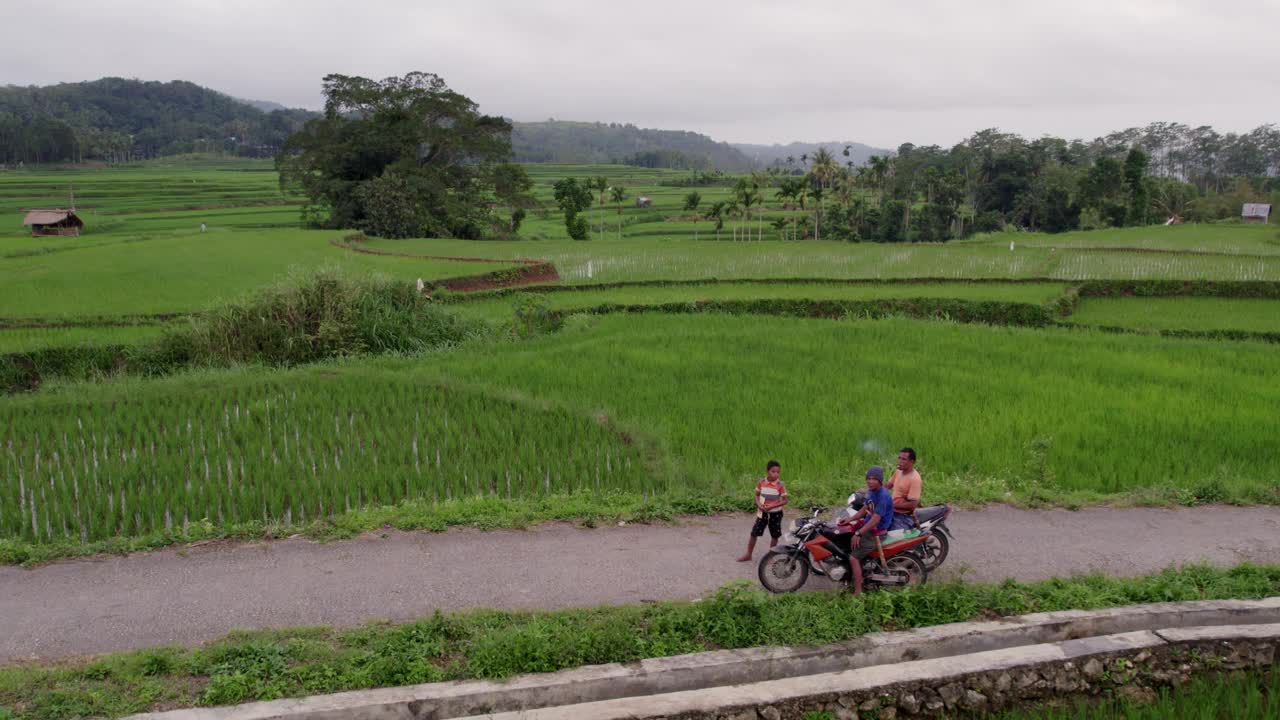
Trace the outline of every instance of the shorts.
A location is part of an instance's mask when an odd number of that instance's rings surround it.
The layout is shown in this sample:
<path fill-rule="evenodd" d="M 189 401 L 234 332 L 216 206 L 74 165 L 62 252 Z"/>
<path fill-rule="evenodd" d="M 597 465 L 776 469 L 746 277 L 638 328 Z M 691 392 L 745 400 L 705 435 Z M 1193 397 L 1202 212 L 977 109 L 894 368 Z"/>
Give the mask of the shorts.
<path fill-rule="evenodd" d="M 772 538 L 776 539 L 781 537 L 782 533 L 782 529 L 783 511 L 774 511 L 772 512 L 766 512 L 757 518 L 751 532 L 752 537 L 761 537 L 767 525 Z"/>
<path fill-rule="evenodd" d="M 875 553 L 877 549 L 876 537 L 875 533 L 862 536 L 858 547 L 851 547 L 851 557 L 861 560 Z M 883 536 L 880 536 L 881 542 L 883 544 Z"/>

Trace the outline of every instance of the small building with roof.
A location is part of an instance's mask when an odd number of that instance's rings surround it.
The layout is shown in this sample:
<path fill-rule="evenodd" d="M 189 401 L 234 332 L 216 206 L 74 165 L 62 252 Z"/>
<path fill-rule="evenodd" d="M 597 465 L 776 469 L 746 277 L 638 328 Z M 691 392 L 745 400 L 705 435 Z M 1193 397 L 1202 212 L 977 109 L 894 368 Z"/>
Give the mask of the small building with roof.
<path fill-rule="evenodd" d="M 1245 203 L 1242 207 L 1242 211 L 1241 215 L 1243 223 L 1258 224 L 1265 224 L 1269 222 L 1269 216 L 1271 209 L 1271 205 L 1262 203 Z"/>
<path fill-rule="evenodd" d="M 74 210 L 53 208 L 51 209 L 32 209 L 25 216 L 23 224 L 31 227 L 33 237 L 44 236 L 61 236 L 78 237 L 81 233 L 84 223 L 76 214 Z"/>

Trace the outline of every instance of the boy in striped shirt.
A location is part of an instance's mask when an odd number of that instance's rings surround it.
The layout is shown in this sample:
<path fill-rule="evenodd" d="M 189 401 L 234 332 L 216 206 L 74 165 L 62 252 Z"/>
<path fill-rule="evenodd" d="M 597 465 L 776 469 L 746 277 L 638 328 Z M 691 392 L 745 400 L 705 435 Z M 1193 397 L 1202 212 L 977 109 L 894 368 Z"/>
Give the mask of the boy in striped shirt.
<path fill-rule="evenodd" d="M 740 563 L 750 561 L 758 538 L 762 536 L 767 525 L 771 536 L 770 548 L 774 547 L 782 534 L 783 507 L 788 503 L 788 495 L 785 486 L 780 479 L 780 464 L 776 461 L 772 460 L 767 463 L 767 476 L 758 482 L 755 489 L 756 520 L 750 535 L 746 553 L 737 559 Z"/>

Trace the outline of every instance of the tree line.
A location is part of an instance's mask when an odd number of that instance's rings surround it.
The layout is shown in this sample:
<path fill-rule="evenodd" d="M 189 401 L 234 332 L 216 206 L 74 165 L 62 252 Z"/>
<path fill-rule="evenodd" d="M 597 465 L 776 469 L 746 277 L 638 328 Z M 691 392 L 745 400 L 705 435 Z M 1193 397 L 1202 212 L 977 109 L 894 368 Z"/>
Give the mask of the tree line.
<path fill-rule="evenodd" d="M 993 129 L 980 131 L 951 148 L 903 144 L 893 153 L 872 156 L 864 164 L 840 158 L 825 148 L 788 159 L 780 166 L 739 178 L 729 199 L 713 204 L 697 217 L 714 220 L 718 232 L 729 219 L 737 236 L 751 237 L 753 217 L 756 237 L 762 237 L 766 202 L 803 213 L 771 220 L 780 237 L 892 242 L 940 241 L 1008 228 L 1053 232 L 1174 222 L 1203 222 L 1238 217 L 1242 202 L 1280 201 L 1280 129 L 1268 124 L 1244 134 L 1221 134 L 1208 127 L 1193 128 L 1171 123 L 1158 123 L 1117 132 L 1090 142 L 1049 137 L 1032 140 Z M 686 210 L 696 210 L 700 202 L 686 198 Z"/>

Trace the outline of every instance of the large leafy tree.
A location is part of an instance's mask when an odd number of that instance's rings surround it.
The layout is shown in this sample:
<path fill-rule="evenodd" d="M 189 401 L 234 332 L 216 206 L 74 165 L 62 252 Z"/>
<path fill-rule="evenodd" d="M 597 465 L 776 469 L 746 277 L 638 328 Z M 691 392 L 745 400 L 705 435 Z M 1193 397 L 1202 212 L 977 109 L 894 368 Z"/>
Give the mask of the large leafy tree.
<path fill-rule="evenodd" d="M 299 189 L 309 200 L 303 215 L 313 224 L 334 228 L 356 228 L 393 237 L 434 236 L 477 238 L 489 235 L 495 224 L 489 206 L 495 192 L 495 168 L 509 158 L 511 125 L 502 118 L 479 114 L 476 103 L 450 88 L 435 74 L 415 72 L 379 81 L 337 74 L 324 77 L 323 92 L 326 99 L 323 117 L 312 120 L 288 139 L 276 160 L 283 187 Z M 390 207 L 392 218 L 384 217 Z"/>
<path fill-rule="evenodd" d="M 593 200 L 592 191 L 592 182 L 589 178 L 582 181 L 570 177 L 559 180 L 553 185 L 553 196 L 564 215 L 567 233 L 573 240 L 589 240 L 589 227 L 586 219 L 580 215 L 591 206 Z"/>

